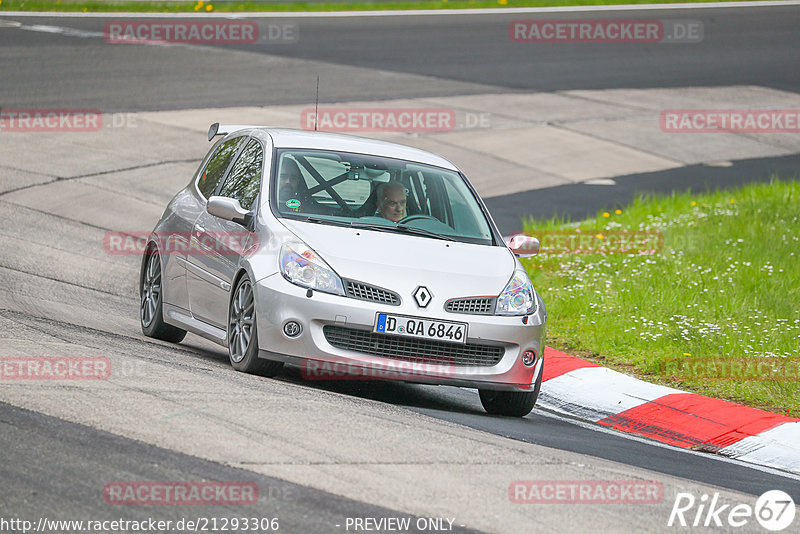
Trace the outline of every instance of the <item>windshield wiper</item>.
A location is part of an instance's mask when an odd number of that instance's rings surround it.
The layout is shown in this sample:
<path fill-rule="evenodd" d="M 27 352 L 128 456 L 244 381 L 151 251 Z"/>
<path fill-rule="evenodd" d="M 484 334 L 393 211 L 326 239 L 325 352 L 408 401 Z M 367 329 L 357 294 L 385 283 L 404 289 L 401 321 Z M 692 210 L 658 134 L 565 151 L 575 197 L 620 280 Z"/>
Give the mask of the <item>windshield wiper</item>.
<path fill-rule="evenodd" d="M 302 216 L 301 219 L 305 222 L 309 222 L 319 224 L 327 224 L 351 228 L 368 229 L 387 231 L 395 231 L 393 226 L 368 223 L 363 223 L 355 221 L 345 221 L 313 216 Z"/>
<path fill-rule="evenodd" d="M 349 227 L 350 226 L 354 228 L 364 229 L 368 229 L 380 231 L 391 232 L 396 231 L 394 226 L 386 225 L 371 223 L 365 223 L 354 221 L 349 223 Z"/>
<path fill-rule="evenodd" d="M 304 216 L 301 220 L 308 222 L 320 224 L 329 224 L 339 226 L 347 227 L 351 227 L 352 223 L 345 221 L 341 221 L 337 220 L 318 217 L 308 216 Z"/>
<path fill-rule="evenodd" d="M 346 227 L 365 229 L 388 232 L 411 234 L 450 241 L 459 241 L 455 238 L 404 224 L 391 225 L 387 225 L 371 223 L 365 223 L 354 221 L 349 222 L 310 216 L 307 216 L 302 219 L 307 222 L 322 224 L 329 224 Z"/>
<path fill-rule="evenodd" d="M 458 241 L 455 238 L 404 224 L 388 225 L 352 222 L 351 226 L 358 228 L 372 229 L 382 231 L 410 234 L 428 237 L 450 241 Z"/>
<path fill-rule="evenodd" d="M 456 241 L 458 240 L 450 236 L 445 235 L 415 227 L 409 226 L 406 224 L 398 224 L 393 228 L 399 229 L 407 233 L 430 237 L 450 241 Z"/>

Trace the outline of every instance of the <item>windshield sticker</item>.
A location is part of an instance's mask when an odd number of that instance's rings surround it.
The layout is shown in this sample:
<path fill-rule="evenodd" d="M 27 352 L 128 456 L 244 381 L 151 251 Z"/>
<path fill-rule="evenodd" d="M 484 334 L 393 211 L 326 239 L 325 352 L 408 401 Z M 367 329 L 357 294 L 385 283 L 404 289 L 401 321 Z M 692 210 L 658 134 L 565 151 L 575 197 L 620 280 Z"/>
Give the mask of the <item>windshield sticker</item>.
<path fill-rule="evenodd" d="M 285 204 L 288 208 L 293 209 L 297 209 L 301 206 L 301 202 L 297 199 L 289 199 L 291 200 L 287 200 Z"/>

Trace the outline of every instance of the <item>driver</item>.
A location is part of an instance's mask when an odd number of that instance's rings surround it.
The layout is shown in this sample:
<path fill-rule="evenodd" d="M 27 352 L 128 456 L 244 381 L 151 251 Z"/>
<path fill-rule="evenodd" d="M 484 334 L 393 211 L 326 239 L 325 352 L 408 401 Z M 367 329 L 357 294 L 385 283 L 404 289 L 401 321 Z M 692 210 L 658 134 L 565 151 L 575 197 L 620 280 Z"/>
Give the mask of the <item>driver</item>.
<path fill-rule="evenodd" d="M 377 190 L 377 215 L 396 223 L 401 220 L 406 216 L 406 189 L 400 182 L 394 181 L 389 181 L 378 185 Z"/>

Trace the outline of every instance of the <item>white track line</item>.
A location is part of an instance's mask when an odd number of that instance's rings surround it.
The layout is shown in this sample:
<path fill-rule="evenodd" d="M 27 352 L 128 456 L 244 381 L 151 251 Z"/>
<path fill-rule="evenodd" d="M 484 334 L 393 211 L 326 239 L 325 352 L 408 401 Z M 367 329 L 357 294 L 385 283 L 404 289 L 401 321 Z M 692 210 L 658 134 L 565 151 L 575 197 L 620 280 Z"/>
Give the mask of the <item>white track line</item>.
<path fill-rule="evenodd" d="M 29 17 L 80 18 L 202 18 L 229 19 L 272 18 L 325 18 L 360 17 L 434 16 L 488 15 L 592 12 L 645 11 L 672 10 L 721 9 L 800 6 L 800 0 L 771 0 L 767 1 L 719 2 L 677 4 L 636 4 L 510 8 L 424 10 L 313 12 L 246 12 L 236 13 L 228 12 L 206 13 L 159 13 L 95 12 L 91 13 L 75 12 L 50 12 L 0 11 L 0 16 Z"/>

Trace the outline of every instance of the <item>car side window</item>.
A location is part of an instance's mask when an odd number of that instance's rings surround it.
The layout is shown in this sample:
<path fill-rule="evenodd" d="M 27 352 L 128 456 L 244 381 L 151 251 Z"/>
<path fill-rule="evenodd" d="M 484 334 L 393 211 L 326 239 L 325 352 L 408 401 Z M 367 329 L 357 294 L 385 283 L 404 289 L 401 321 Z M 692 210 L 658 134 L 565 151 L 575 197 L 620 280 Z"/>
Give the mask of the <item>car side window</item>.
<path fill-rule="evenodd" d="M 202 195 L 207 199 L 212 195 L 234 156 L 242 138 L 238 137 L 222 143 L 208 161 L 197 182 L 197 186 Z"/>
<path fill-rule="evenodd" d="M 219 193 L 220 196 L 233 198 L 239 201 L 243 209 L 252 211 L 254 202 L 259 192 L 261 180 L 263 163 L 263 151 L 258 141 L 251 139 L 240 154 Z"/>

